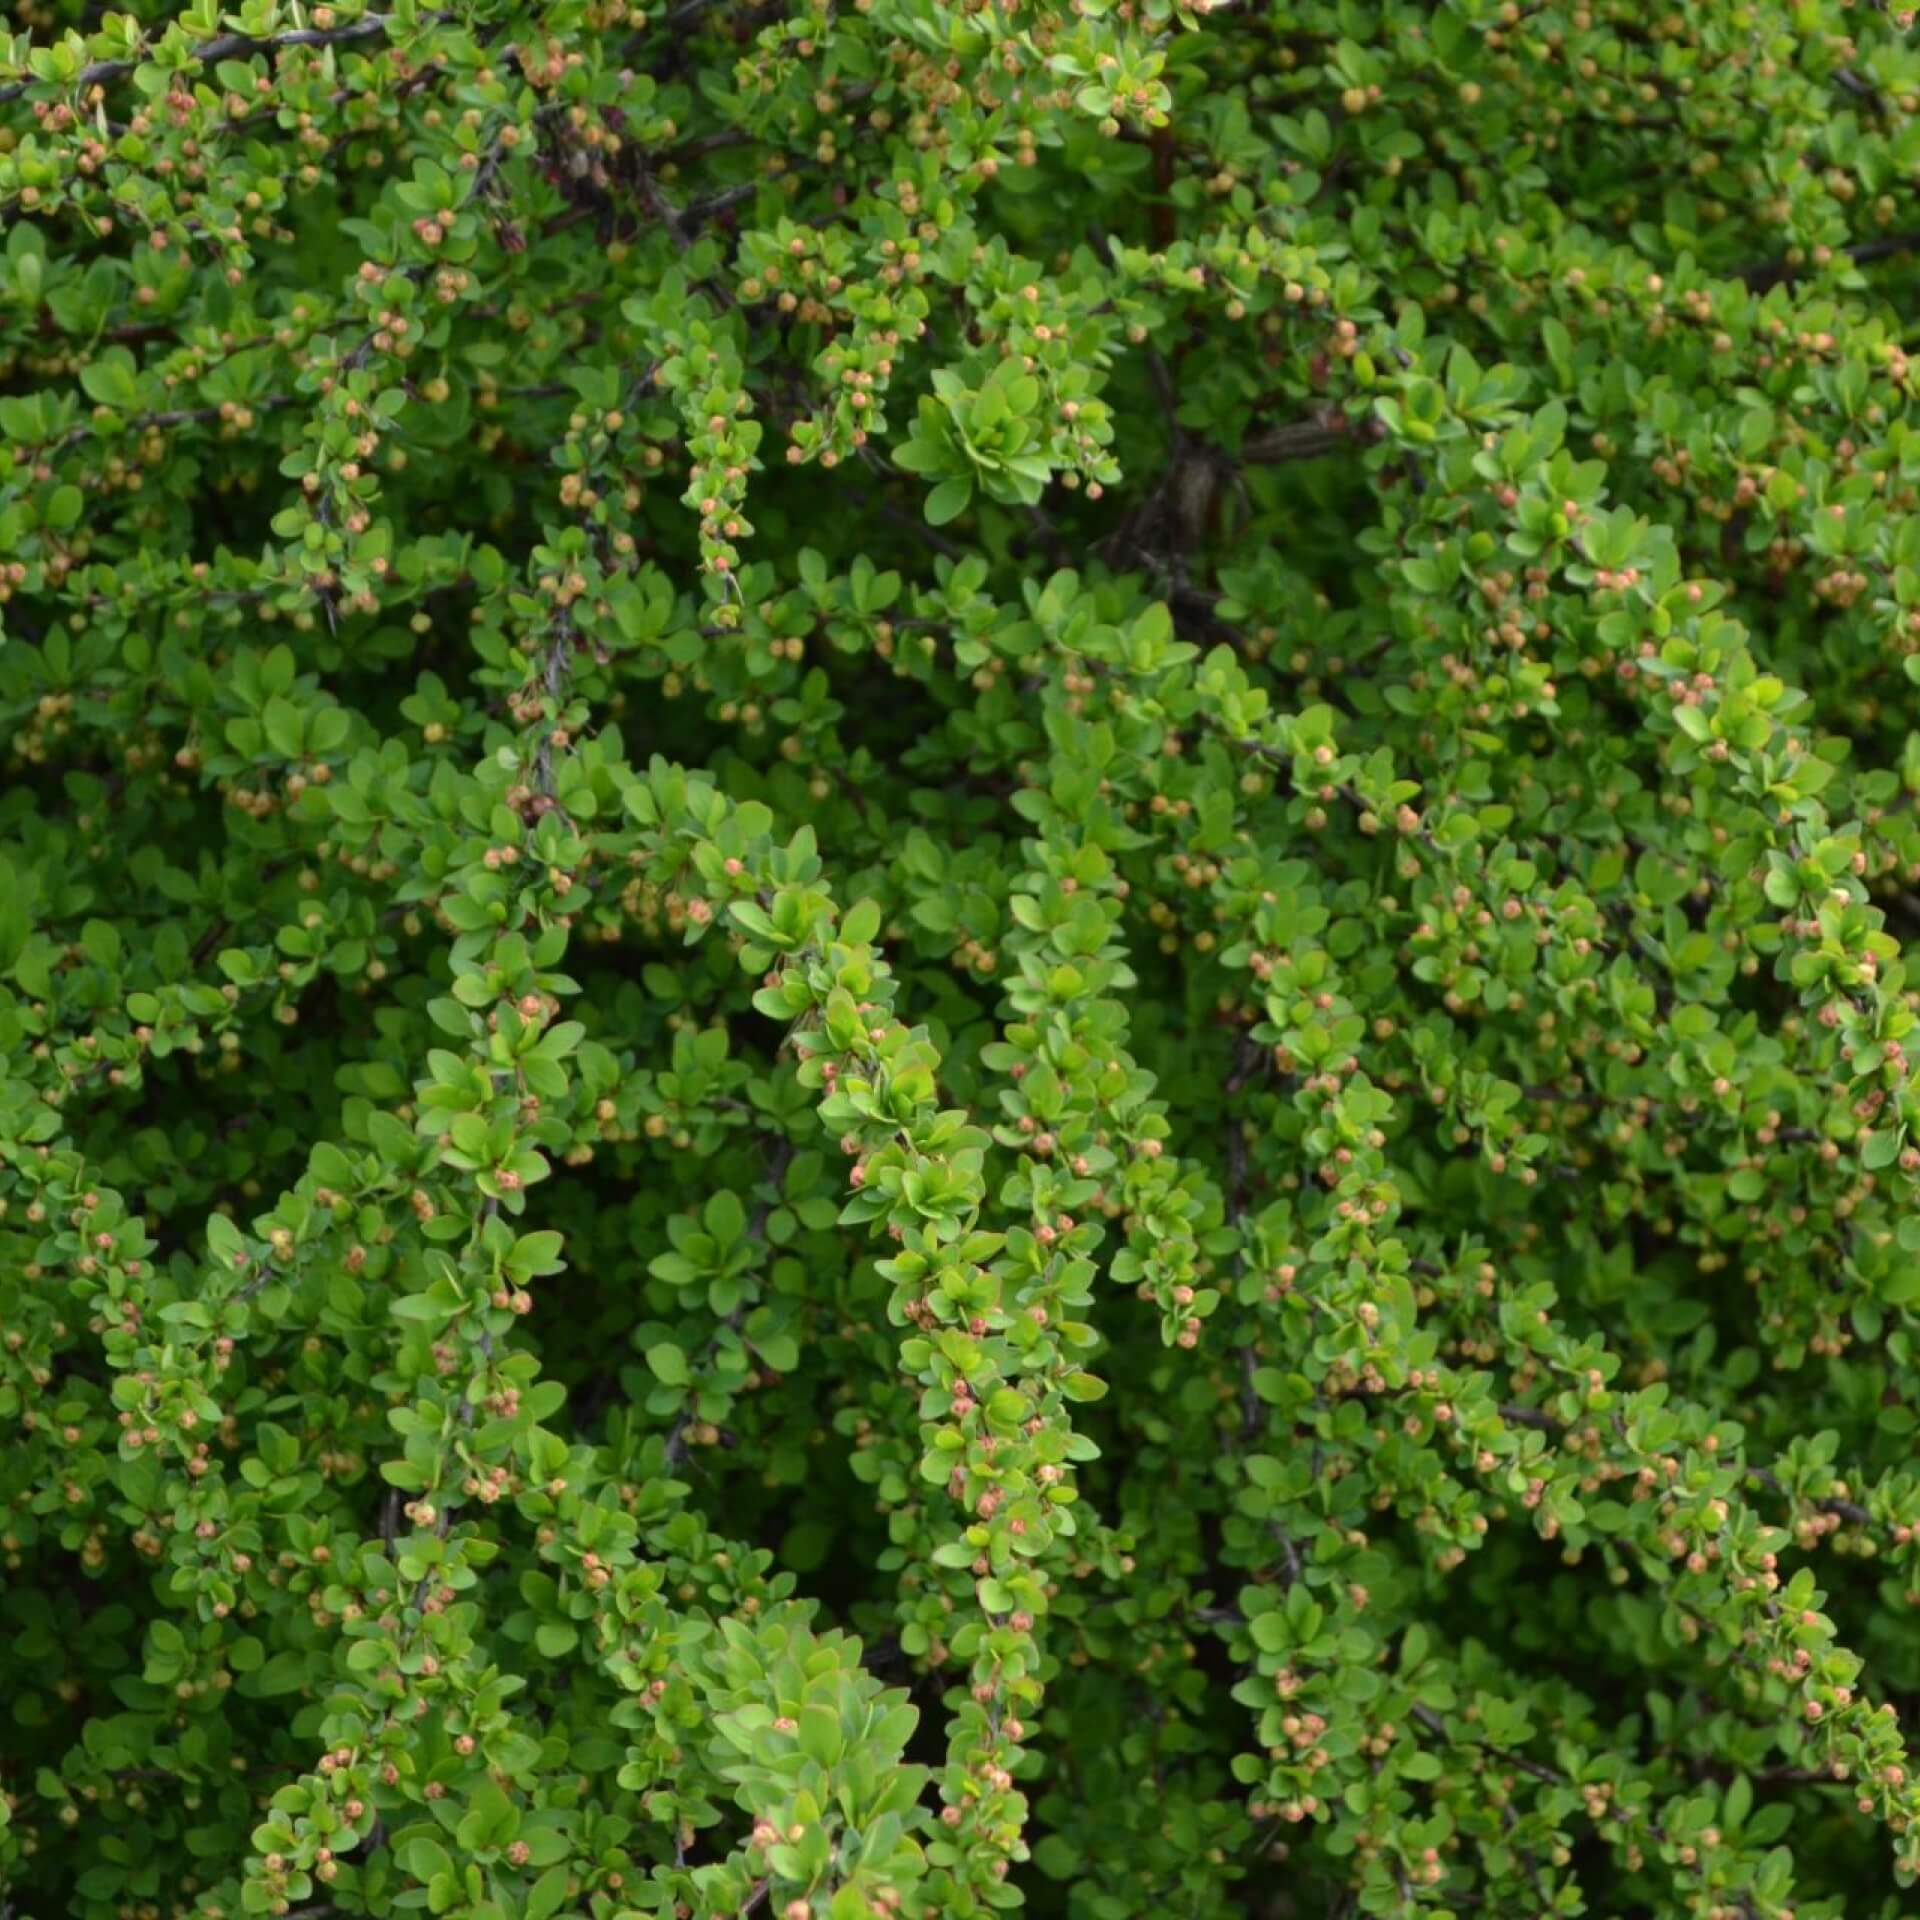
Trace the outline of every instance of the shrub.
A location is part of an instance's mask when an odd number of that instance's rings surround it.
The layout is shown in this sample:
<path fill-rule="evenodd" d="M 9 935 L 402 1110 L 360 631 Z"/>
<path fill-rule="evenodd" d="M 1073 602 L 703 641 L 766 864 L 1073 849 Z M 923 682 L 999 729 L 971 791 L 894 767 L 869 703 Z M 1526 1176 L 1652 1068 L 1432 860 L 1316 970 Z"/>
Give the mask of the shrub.
<path fill-rule="evenodd" d="M 1894 1916 L 1920 1865 L 1920 1789 L 1901 1723 L 1920 1695 L 1915 993 L 1893 925 L 1920 920 L 1920 436 L 1910 338 L 1920 85 L 1909 15 L 1854 0 L 1214 0 L 545 0 L 35 4 L 0 43 L 0 690 L 9 777 L 0 805 L 0 1916 L 125 1920 L 294 1916 L 1062 1916 Z"/>

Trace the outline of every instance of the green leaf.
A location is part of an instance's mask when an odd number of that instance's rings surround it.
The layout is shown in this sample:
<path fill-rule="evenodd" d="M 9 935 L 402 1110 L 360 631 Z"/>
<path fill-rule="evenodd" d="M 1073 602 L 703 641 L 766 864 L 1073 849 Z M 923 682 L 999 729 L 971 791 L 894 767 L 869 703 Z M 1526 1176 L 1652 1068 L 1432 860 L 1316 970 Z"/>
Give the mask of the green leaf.
<path fill-rule="evenodd" d="M 681 1348 L 671 1343 L 661 1343 L 648 1348 L 646 1355 L 649 1366 L 656 1377 L 666 1385 L 678 1387 L 687 1385 L 690 1378 L 686 1355 Z"/>
<path fill-rule="evenodd" d="M 971 500 L 974 481 L 969 473 L 949 477 L 938 484 L 927 496 L 924 511 L 927 522 L 936 527 L 948 524 L 965 511 Z"/>
<path fill-rule="evenodd" d="M 67 483 L 55 488 L 49 496 L 43 511 L 43 524 L 50 529 L 63 532 L 71 529 L 79 523 L 85 506 L 84 496 L 78 487 Z"/>
<path fill-rule="evenodd" d="M 524 1920 L 548 1920 L 567 1903 L 570 1874 L 565 1864 L 549 1868 L 528 1892 L 523 1910 Z"/>

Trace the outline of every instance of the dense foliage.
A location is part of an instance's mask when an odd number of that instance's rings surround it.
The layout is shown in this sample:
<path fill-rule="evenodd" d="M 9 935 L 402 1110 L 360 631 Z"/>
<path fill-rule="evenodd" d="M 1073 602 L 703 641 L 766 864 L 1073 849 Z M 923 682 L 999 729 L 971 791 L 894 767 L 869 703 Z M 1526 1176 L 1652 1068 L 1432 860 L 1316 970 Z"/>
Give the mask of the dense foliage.
<path fill-rule="evenodd" d="M 0 41 L 0 1917 L 229 1920 L 245 1914 L 956 1920 L 1025 1903 L 1039 1916 L 1893 1916 L 1920 1870 L 1920 1470 L 1920 997 L 1896 931 L 1920 918 L 1920 404 L 1910 346 L 1920 206 L 1920 58 L 1908 13 L 1846 0 L 770 0 L 244 0 L 20 0 Z"/>

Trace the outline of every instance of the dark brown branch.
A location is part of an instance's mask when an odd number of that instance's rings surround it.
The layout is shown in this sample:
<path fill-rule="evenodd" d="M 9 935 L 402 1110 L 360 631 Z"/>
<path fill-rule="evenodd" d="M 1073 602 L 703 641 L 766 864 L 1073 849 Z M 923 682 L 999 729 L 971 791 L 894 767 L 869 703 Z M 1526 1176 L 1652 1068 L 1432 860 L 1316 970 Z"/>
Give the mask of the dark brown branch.
<path fill-rule="evenodd" d="M 1852 1501 L 1830 1498 L 1826 1498 L 1811 1503 L 1821 1512 L 1833 1515 L 1850 1524 L 1863 1527 L 1872 1525 L 1872 1516 L 1866 1508 Z M 1746 1478 L 1783 1497 L 1787 1497 L 1788 1490 L 1776 1475 L 1768 1469 L 1748 1466 L 1742 1469 Z"/>
<path fill-rule="evenodd" d="M 1508 1424 L 1557 1435 L 1565 1430 L 1563 1423 L 1555 1417 L 1540 1410 L 1518 1405 L 1502 1405 L 1499 1410 L 1501 1419 Z"/>
<path fill-rule="evenodd" d="M 719 217 L 736 206 L 751 200 L 758 191 L 759 182 L 750 182 L 721 189 L 692 202 L 679 212 L 676 223 L 682 232 L 692 234 L 709 221 Z"/>
<path fill-rule="evenodd" d="M 1866 241 L 1835 250 L 1856 265 L 1868 263 L 1920 250 L 1920 230 L 1908 230 L 1874 240 Z M 1775 260 L 1756 264 L 1737 270 L 1734 276 L 1756 292 L 1763 292 L 1776 285 L 1804 277 L 1808 269 L 1782 260 Z"/>
<path fill-rule="evenodd" d="M 1508 1765 L 1546 1784 L 1561 1786 L 1569 1784 L 1566 1776 L 1554 1768 L 1505 1749 L 1492 1748 L 1481 1742 L 1456 1742 L 1441 1714 L 1423 1704 L 1415 1704 L 1411 1710 L 1411 1717 L 1430 1732 L 1454 1745 L 1476 1747 L 1492 1756 L 1499 1764 Z"/>
<path fill-rule="evenodd" d="M 1364 448 L 1382 438 L 1377 422 L 1348 423 L 1341 415 L 1292 422 L 1256 436 L 1243 443 L 1236 457 L 1242 464 L 1278 464 L 1319 458 L 1338 452 Z"/>
<path fill-rule="evenodd" d="M 369 15 L 337 27 L 298 29 L 264 38 L 233 32 L 202 42 L 190 50 L 190 59 L 200 66 L 231 58 L 247 58 L 259 53 L 273 54 L 296 47 L 329 47 L 383 36 L 392 22 L 388 15 Z M 80 89 L 110 85 L 128 76 L 145 62 L 135 59 L 118 59 L 93 63 L 79 72 L 72 85 Z M 34 83 L 22 81 L 0 88 L 0 104 L 24 95 Z M 423 17 L 423 24 L 438 24 L 449 16 L 437 13 Z"/>

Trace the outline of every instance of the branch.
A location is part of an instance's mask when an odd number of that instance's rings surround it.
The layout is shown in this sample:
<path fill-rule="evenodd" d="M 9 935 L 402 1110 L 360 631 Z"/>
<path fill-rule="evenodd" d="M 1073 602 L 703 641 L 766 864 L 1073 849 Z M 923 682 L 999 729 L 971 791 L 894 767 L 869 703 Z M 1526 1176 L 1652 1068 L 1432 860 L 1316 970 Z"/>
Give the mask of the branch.
<path fill-rule="evenodd" d="M 1245 441 L 1235 457 L 1243 464 L 1278 464 L 1312 459 L 1373 444 L 1383 436 L 1377 422 L 1368 421 L 1354 424 L 1337 414 L 1330 418 L 1312 418 L 1283 425 Z"/>
<path fill-rule="evenodd" d="M 1873 1517 L 1866 1508 L 1852 1501 L 1833 1498 L 1823 1498 L 1810 1503 L 1819 1511 L 1833 1515 L 1852 1525 L 1867 1527 L 1873 1525 Z M 1746 1478 L 1783 1497 L 1790 1497 L 1789 1491 L 1777 1476 L 1768 1469 L 1748 1466 L 1742 1469 Z"/>
<path fill-rule="evenodd" d="M 754 181 L 721 189 L 690 203 L 678 213 L 676 224 L 681 231 L 690 235 L 703 225 L 728 211 L 733 207 L 753 199 L 759 189 L 759 182 Z"/>
<path fill-rule="evenodd" d="M 264 38 L 242 33 L 225 34 L 203 42 L 189 50 L 189 59 L 199 66 L 230 58 L 246 58 L 258 53 L 274 54 L 294 47 L 327 47 L 383 36 L 391 23 L 391 15 L 367 15 L 356 21 L 328 29 L 296 29 Z M 109 85 L 128 76 L 146 62 L 131 58 L 96 62 L 81 70 L 73 84 L 80 89 Z M 0 88 L 0 104 L 24 95 L 36 83 L 24 80 Z M 441 12 L 423 16 L 424 24 L 438 24 L 451 16 Z"/>
<path fill-rule="evenodd" d="M 1447 1741 L 1450 1746 L 1476 1747 L 1493 1756 L 1499 1764 L 1508 1765 L 1545 1783 L 1560 1786 L 1569 1785 L 1567 1777 L 1556 1769 L 1506 1749 L 1496 1748 L 1479 1741 L 1456 1741 L 1439 1713 L 1423 1704 L 1414 1704 L 1410 1715 L 1430 1732 Z"/>
<path fill-rule="evenodd" d="M 276 411 L 299 403 L 302 396 L 289 393 L 275 393 L 257 397 L 239 399 L 205 407 L 170 410 L 128 417 L 121 424 L 123 432 L 134 435 L 180 426 L 219 421 L 237 409 L 255 413 Z M 83 442 L 96 434 L 97 428 L 89 421 L 76 426 L 44 450 L 57 454 Z"/>
<path fill-rule="evenodd" d="M 1554 1434 L 1564 1432 L 1564 1424 L 1552 1415 L 1540 1410 L 1513 1404 L 1503 1404 L 1499 1410 L 1500 1418 L 1508 1424 Z"/>
<path fill-rule="evenodd" d="M 1836 253 L 1859 265 L 1920 250 L 1920 230 L 1909 230 L 1837 249 Z M 1756 291 L 1763 291 L 1775 285 L 1804 277 L 1808 269 L 1780 260 L 1754 264 L 1736 271 L 1734 277 Z"/>

